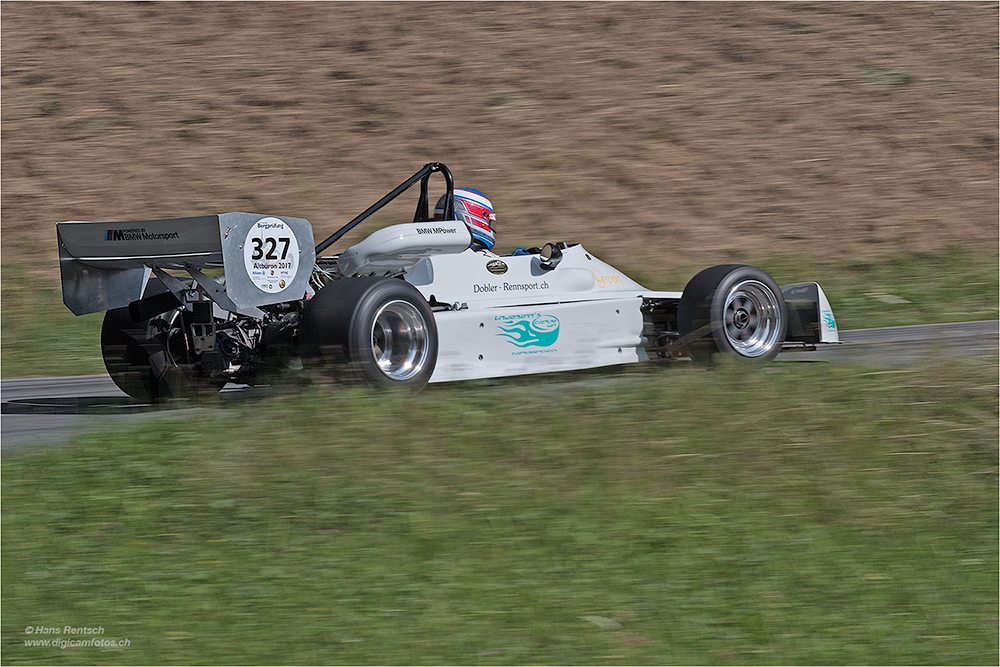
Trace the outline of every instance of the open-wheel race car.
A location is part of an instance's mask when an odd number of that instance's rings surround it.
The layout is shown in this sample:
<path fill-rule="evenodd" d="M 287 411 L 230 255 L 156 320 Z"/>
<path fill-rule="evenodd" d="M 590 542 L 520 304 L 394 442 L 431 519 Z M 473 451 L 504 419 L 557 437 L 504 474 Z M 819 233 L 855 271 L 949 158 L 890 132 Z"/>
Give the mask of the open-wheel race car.
<path fill-rule="evenodd" d="M 762 269 L 743 265 L 718 265 L 696 274 L 681 293 L 648 290 L 576 244 L 559 242 L 501 257 L 473 251 L 470 228 L 455 216 L 453 176 L 444 164 L 431 162 L 317 246 L 309 221 L 296 217 L 241 213 L 123 222 L 60 222 L 57 226 L 64 303 L 77 315 L 106 311 L 100 343 L 108 373 L 125 393 L 142 402 L 216 394 L 228 382 L 258 386 L 303 369 L 355 377 L 377 386 L 400 386 L 590 368 L 658 359 L 689 359 L 708 364 L 717 354 L 757 364 L 772 359 L 784 348 L 814 349 L 816 345 L 839 342 L 831 306 L 818 283 L 802 283 L 780 287 Z M 419 183 L 419 196 L 412 221 L 385 227 L 336 255 L 319 255 L 400 195 Z M 436 172 L 444 178 L 443 215 L 434 218 L 428 200 L 429 181 Z"/>

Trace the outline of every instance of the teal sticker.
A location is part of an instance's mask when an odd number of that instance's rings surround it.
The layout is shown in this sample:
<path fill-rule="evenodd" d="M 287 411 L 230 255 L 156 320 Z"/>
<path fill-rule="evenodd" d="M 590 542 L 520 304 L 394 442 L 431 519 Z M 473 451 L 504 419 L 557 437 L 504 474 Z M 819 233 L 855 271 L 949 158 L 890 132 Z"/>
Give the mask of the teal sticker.
<path fill-rule="evenodd" d="M 832 311 L 827 310 L 822 313 L 822 317 L 823 323 L 826 329 L 831 330 L 835 330 L 837 327 L 835 319 Z"/>
<path fill-rule="evenodd" d="M 515 318 L 503 317 L 504 323 L 498 324 L 498 328 L 503 332 L 496 335 L 508 338 L 510 343 L 520 348 L 535 347 L 551 347 L 558 339 L 560 324 L 556 317 L 549 315 L 534 314 Z"/>

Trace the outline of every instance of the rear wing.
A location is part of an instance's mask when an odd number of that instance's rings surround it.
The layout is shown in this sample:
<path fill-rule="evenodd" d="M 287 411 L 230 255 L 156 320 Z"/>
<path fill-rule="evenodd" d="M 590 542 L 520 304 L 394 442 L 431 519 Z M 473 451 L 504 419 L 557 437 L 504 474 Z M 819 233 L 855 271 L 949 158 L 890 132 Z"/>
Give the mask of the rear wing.
<path fill-rule="evenodd" d="M 168 273 L 167 269 L 187 271 L 204 292 L 226 310 L 247 314 L 259 313 L 258 306 L 298 300 L 304 298 L 315 262 L 315 251 L 311 224 L 306 219 L 235 212 L 216 215 L 167 219 L 100 223 L 73 221 L 56 223 L 64 304 L 75 314 L 80 315 L 123 307 L 142 298 L 151 274 L 155 274 L 178 298 L 187 287 Z M 224 279 L 209 277 L 203 271 L 222 268 L 226 274 Z"/>

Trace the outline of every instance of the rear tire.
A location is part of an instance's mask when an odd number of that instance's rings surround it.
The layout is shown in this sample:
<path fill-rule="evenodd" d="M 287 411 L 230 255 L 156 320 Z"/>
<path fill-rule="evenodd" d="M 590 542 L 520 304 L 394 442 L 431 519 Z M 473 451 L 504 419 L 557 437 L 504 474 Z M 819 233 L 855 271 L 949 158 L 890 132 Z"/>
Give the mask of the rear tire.
<path fill-rule="evenodd" d="M 305 305 L 299 337 L 301 353 L 315 367 L 330 371 L 332 365 L 346 366 L 349 373 L 376 387 L 398 387 L 421 388 L 428 382 L 436 365 L 438 346 L 436 323 L 430 306 L 416 288 L 400 279 L 384 278 L 352 278 L 333 282 L 322 289 Z"/>
<path fill-rule="evenodd" d="M 152 319 L 134 322 L 127 307 L 107 311 L 102 325 L 101 344 L 105 365 L 111 378 L 120 389 L 134 399 L 146 403 L 154 403 L 173 398 L 205 398 L 216 395 L 227 382 L 222 379 L 204 376 L 196 365 L 193 352 L 188 349 L 186 332 L 189 314 L 185 309 L 174 309 Z"/>
<path fill-rule="evenodd" d="M 695 334 L 696 338 L 687 345 L 688 352 L 695 361 L 704 364 L 711 364 L 716 354 L 750 363 L 763 363 L 771 360 L 780 352 L 786 333 L 788 317 L 786 306 L 779 287 L 769 275 L 758 268 L 742 265 L 721 265 L 704 270 L 691 279 L 685 288 L 678 309 L 678 327 L 682 337 Z"/>

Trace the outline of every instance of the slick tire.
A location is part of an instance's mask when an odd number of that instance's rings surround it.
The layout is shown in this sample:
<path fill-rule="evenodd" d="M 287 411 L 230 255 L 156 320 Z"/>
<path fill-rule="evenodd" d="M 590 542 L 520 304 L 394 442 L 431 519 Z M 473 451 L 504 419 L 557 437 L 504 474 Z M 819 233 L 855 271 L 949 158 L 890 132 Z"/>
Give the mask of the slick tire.
<path fill-rule="evenodd" d="M 382 277 L 376 278 L 366 277 L 345 279 L 330 283 L 309 300 L 304 308 L 299 339 L 301 353 L 305 361 L 325 373 L 337 373 L 337 369 L 346 369 L 348 374 L 378 388 L 401 387 L 418 389 L 426 385 L 434 371 L 438 354 L 438 334 L 433 313 L 428 303 L 416 288 L 400 279 Z"/>
<path fill-rule="evenodd" d="M 755 267 L 742 265 L 721 265 L 704 270 L 691 279 L 685 288 L 678 309 L 678 324 L 680 336 L 690 338 L 687 349 L 693 360 L 704 365 L 710 365 L 718 356 L 750 363 L 764 363 L 770 361 L 780 352 L 786 333 L 788 318 L 787 309 L 779 287 L 767 273 Z"/>

